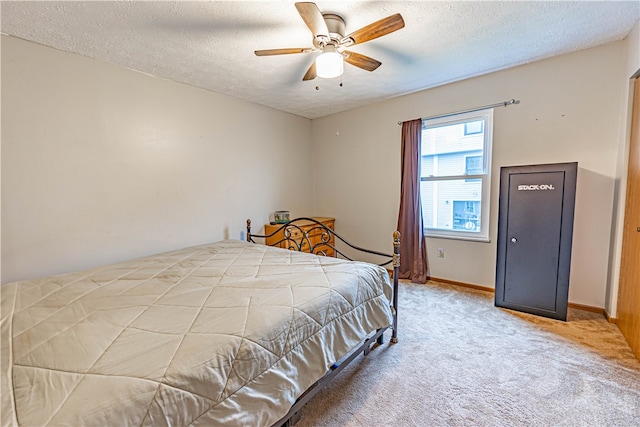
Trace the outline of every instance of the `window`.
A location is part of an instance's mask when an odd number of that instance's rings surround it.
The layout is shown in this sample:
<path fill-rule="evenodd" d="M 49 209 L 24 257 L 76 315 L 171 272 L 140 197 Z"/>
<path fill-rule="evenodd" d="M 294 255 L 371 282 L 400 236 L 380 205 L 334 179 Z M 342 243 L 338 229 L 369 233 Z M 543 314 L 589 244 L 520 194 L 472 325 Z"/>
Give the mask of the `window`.
<path fill-rule="evenodd" d="M 426 235 L 430 237 L 442 237 L 488 241 L 489 200 L 493 109 L 431 120 L 423 120 L 422 135 L 421 182 L 420 181 L 423 218 Z"/>

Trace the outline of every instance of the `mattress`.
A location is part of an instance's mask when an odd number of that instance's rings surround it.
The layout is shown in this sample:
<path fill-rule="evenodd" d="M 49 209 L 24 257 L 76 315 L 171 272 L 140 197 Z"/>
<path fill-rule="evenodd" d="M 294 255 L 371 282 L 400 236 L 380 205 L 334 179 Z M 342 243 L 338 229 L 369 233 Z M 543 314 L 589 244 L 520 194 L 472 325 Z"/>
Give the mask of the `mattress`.
<path fill-rule="evenodd" d="M 232 240 L 225 240 L 75 273 L 1 285 L 2 425 L 42 426 L 47 425 L 89 425 L 112 426 L 139 425 L 238 425 L 269 426 L 284 416 L 297 398 L 372 331 L 392 324 L 390 304 L 392 289 L 386 269 L 371 264 L 347 261 Z"/>

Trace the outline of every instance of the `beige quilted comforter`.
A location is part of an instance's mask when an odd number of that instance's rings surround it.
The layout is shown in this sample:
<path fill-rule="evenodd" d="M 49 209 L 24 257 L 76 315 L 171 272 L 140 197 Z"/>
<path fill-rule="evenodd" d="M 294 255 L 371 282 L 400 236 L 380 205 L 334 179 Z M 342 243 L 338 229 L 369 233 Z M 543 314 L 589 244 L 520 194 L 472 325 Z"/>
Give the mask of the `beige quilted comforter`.
<path fill-rule="evenodd" d="M 81 272 L 1 285 L 2 425 L 41 426 L 48 425 L 93 426 L 162 425 L 270 425 L 285 415 L 298 396 L 371 331 L 391 324 L 389 276 L 383 268 L 364 263 L 350 262 L 237 241 L 227 240 Z"/>

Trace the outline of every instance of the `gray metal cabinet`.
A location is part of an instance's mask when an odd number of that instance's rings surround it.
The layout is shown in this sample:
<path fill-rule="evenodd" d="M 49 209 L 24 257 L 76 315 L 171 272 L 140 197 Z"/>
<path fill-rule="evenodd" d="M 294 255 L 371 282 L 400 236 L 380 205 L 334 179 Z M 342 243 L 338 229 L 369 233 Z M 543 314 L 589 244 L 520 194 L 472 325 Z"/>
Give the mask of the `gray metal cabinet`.
<path fill-rule="evenodd" d="M 553 164 L 501 167 L 495 295 L 495 306 L 516 310 L 566 321 L 567 309 L 575 197 L 578 163 Z"/>

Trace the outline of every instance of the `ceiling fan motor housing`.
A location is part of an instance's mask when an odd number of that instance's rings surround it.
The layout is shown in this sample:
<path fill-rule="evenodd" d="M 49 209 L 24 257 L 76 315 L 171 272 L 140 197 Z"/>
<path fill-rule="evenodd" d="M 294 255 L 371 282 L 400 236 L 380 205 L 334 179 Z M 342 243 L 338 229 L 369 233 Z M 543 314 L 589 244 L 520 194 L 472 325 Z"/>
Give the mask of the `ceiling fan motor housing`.
<path fill-rule="evenodd" d="M 336 14 L 330 13 L 326 13 L 322 15 L 328 27 L 330 37 L 335 38 L 339 40 L 343 38 L 345 33 L 345 23 L 344 19 L 340 16 Z"/>
<path fill-rule="evenodd" d="M 314 37 L 314 45 L 319 48 L 322 48 L 323 45 L 332 44 L 337 47 L 340 45 L 340 41 L 344 38 L 345 30 L 346 27 L 344 19 L 340 16 L 336 14 L 332 13 L 324 13 L 322 15 L 327 26 L 329 34 L 329 40 L 323 40 L 323 37 Z"/>

